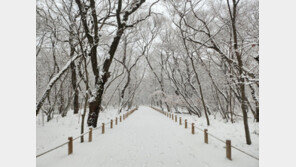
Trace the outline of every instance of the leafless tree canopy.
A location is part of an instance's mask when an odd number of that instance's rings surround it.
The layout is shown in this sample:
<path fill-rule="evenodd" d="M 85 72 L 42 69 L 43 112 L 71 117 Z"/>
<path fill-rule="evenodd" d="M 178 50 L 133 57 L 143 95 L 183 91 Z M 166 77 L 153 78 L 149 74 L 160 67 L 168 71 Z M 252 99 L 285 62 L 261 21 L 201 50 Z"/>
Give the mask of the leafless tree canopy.
<path fill-rule="evenodd" d="M 259 121 L 259 0 L 94 0 L 41 0 L 36 2 L 36 28 L 37 92 L 36 115 L 41 112 L 45 113 L 49 122 L 54 114 L 60 114 L 65 117 L 69 111 L 76 113 L 83 109 L 82 118 L 87 117 L 88 126 L 96 127 L 99 113 L 109 106 L 117 107 L 119 113 L 139 105 L 153 105 L 169 112 L 176 112 L 185 111 L 190 114 L 205 118 L 210 127 L 209 115 L 220 116 L 227 121 L 234 123 L 238 118 L 243 120 L 247 145 L 251 143 L 248 121 Z"/>

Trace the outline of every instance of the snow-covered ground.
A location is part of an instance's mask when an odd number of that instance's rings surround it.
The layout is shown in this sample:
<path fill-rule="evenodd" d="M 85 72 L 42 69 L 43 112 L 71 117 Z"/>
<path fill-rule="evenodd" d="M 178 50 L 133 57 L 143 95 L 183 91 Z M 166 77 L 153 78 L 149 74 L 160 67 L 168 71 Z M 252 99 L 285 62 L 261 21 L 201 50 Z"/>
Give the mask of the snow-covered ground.
<path fill-rule="evenodd" d="M 104 135 L 100 134 L 100 130 L 94 131 L 93 142 L 89 142 L 79 143 L 79 140 L 74 141 L 74 150 L 72 155 L 67 156 L 67 146 L 64 146 L 52 152 L 37 158 L 37 167 L 62 167 L 66 166 L 79 167 L 83 166 L 90 167 L 94 166 L 115 167 L 119 167 L 148 166 L 152 167 L 159 166 L 184 166 L 189 167 L 193 166 L 208 167 L 254 167 L 259 166 L 259 161 L 249 157 L 233 149 L 232 150 L 232 161 L 225 158 L 225 150 L 224 145 L 209 138 L 209 144 L 204 144 L 203 139 L 203 135 L 199 132 L 193 136 L 190 132 L 190 128 L 184 130 L 184 124 L 181 126 L 158 112 L 148 107 L 141 107 L 136 111 L 122 123 L 118 125 L 113 129 L 107 129 Z M 68 118 L 60 118 L 58 124 L 52 121 L 48 123 L 43 127 L 37 124 L 37 153 L 40 153 L 48 149 L 50 143 L 55 146 L 66 141 L 68 136 L 75 136 L 79 134 L 79 130 L 78 117 L 69 115 Z M 243 129 L 242 125 L 230 125 L 219 122 L 219 120 L 211 120 L 211 127 L 208 127 L 210 133 L 225 139 L 231 139 L 233 144 L 239 147 L 258 154 L 258 137 L 253 137 L 257 134 L 252 133 L 252 146 L 245 146 L 243 138 Z M 105 116 L 101 115 L 100 121 L 107 120 L 114 118 L 117 110 L 111 111 L 105 112 Z M 204 121 L 197 119 L 197 123 L 200 128 L 207 127 Z M 258 126 L 250 124 L 251 132 Z M 187 118 L 190 124 L 190 119 L 196 119 L 197 118 Z"/>
<path fill-rule="evenodd" d="M 59 115 L 54 117 L 51 121 L 47 122 L 45 121 L 44 126 L 42 126 L 42 114 L 39 114 L 36 120 L 36 150 L 37 154 L 39 154 L 52 148 L 67 141 L 69 136 L 75 137 L 80 135 L 81 122 L 81 118 L 80 114 L 73 114 L 73 111 L 69 111 L 66 117 L 62 117 Z M 98 126 L 100 126 L 102 122 L 106 122 L 106 123 L 110 120 L 115 118 L 117 116 L 118 118 L 118 110 L 116 109 L 106 109 L 105 111 L 100 113 L 98 120 Z M 85 122 L 85 132 L 88 131 L 87 124 L 87 115 L 86 113 Z"/>
<path fill-rule="evenodd" d="M 251 119 L 249 119 L 248 124 L 249 122 L 249 127 L 252 144 L 251 145 L 247 145 L 246 143 L 244 127 L 243 121 L 242 119 L 238 120 L 237 119 L 235 123 L 231 123 L 230 121 L 227 122 L 218 116 L 217 115 L 216 120 L 213 115 L 210 115 L 209 118 L 210 122 L 210 126 L 207 126 L 206 120 L 205 117 L 198 118 L 197 116 L 192 116 L 188 114 L 175 114 L 178 118 L 178 122 L 181 115 L 183 122 L 186 118 L 188 121 L 189 126 L 191 127 L 191 123 L 193 123 L 199 128 L 203 130 L 204 129 L 208 129 L 208 133 L 209 133 L 225 141 L 227 139 L 231 140 L 232 145 L 242 149 L 243 150 L 257 157 L 259 157 L 259 124 L 255 122 Z M 213 143 L 214 144 L 220 145 L 220 142 L 210 137 L 209 138 L 209 142 Z M 204 133 L 202 132 L 197 130 L 197 133 Z"/>

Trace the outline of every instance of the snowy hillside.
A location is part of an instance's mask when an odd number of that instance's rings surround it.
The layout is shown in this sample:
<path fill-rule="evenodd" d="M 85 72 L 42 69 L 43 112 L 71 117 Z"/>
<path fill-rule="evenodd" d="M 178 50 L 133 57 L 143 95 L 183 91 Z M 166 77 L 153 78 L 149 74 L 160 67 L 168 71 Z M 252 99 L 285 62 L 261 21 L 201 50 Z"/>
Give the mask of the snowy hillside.
<path fill-rule="evenodd" d="M 73 114 L 73 111 L 69 111 L 66 117 L 62 117 L 59 115 L 55 116 L 52 121 L 46 122 L 45 121 L 44 126 L 42 126 L 42 116 L 41 114 L 37 116 L 36 123 L 36 150 L 37 154 L 41 153 L 58 145 L 67 141 L 69 136 L 75 137 L 80 135 L 81 121 L 81 115 L 79 114 Z M 108 109 L 101 113 L 98 121 L 98 125 L 101 125 L 101 123 L 109 121 L 115 118 L 118 114 L 118 110 L 116 109 Z M 87 125 L 85 120 L 85 132 L 88 131 Z"/>

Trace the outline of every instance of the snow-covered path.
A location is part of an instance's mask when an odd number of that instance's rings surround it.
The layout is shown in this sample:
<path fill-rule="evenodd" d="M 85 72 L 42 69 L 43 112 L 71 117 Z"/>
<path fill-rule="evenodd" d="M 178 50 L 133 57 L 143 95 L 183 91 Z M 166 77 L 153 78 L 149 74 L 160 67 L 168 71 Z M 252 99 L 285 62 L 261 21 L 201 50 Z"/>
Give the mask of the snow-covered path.
<path fill-rule="evenodd" d="M 185 129 L 184 124 L 181 126 L 158 112 L 148 107 L 141 107 L 113 129 L 107 129 L 103 136 L 100 130 L 93 131 L 93 142 L 79 143 L 78 140 L 74 142 L 73 151 L 73 155 L 67 156 L 67 147 L 65 146 L 41 157 L 37 159 L 37 167 L 64 167 L 68 166 L 75 167 L 175 167 L 225 167 L 252 167 L 259 166 L 258 161 L 253 159 L 233 150 L 233 160 L 230 161 L 225 158 L 225 149 L 216 145 L 211 144 L 211 138 L 209 144 L 204 144 L 203 139 L 203 135 L 198 131 L 194 136 L 190 132 L 191 128 Z"/>

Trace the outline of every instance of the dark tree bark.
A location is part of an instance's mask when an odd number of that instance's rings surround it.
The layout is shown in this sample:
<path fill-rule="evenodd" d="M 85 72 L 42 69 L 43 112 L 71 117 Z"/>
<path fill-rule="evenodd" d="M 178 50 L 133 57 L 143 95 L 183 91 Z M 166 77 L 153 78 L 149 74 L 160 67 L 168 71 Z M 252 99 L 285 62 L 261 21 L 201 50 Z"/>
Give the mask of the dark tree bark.
<path fill-rule="evenodd" d="M 102 75 L 98 80 L 97 84 L 95 84 L 96 88 L 96 91 L 92 98 L 90 99 L 89 104 L 89 112 L 87 124 L 90 126 L 97 127 L 97 121 L 100 110 L 104 88 L 104 87 L 110 76 L 109 68 L 110 68 L 113 59 L 118 46 L 121 38 L 125 29 L 127 28 L 126 22 L 128 21 L 129 16 L 137 10 L 145 1 L 146 0 L 141 0 L 136 2 L 138 3 L 131 5 L 133 6 L 131 10 L 124 11 L 123 19 L 121 22 L 121 16 L 122 0 L 119 0 L 116 12 L 117 26 L 116 35 L 113 39 L 113 40 L 109 49 L 109 57 L 104 61 L 102 71 Z M 95 5 L 94 5 L 92 9 L 92 11 L 95 11 Z M 80 0 L 75 0 L 78 1 Z"/>
<path fill-rule="evenodd" d="M 82 55 L 77 55 L 75 56 L 70 60 L 69 61 L 60 72 L 53 77 L 55 78 L 52 78 L 48 84 L 46 89 L 45 92 L 44 92 L 42 97 L 38 103 L 37 102 L 36 109 L 36 114 L 37 116 L 45 100 L 48 96 L 51 90 L 51 89 L 54 85 L 59 79 L 67 70 L 70 66 L 71 62 L 73 62 Z"/>
<path fill-rule="evenodd" d="M 245 78 L 243 77 L 244 73 L 243 68 L 243 63 L 241 55 L 238 50 L 238 42 L 236 24 L 237 5 L 239 1 L 233 0 L 232 1 L 232 9 L 231 11 L 229 0 L 227 0 L 228 8 L 230 16 L 232 28 L 233 36 L 233 42 L 234 42 L 233 46 L 235 50 L 235 53 L 238 63 L 239 78 L 238 79 L 239 83 L 239 87 L 241 95 L 241 107 L 243 116 L 245 133 L 246 141 L 246 142 L 249 146 L 251 144 L 251 140 L 250 135 L 248 123 L 247 108 L 247 99 L 245 89 Z"/>
<path fill-rule="evenodd" d="M 78 102 L 79 93 L 77 87 L 77 82 L 76 69 L 75 64 L 73 61 L 70 65 L 71 73 L 71 80 L 72 88 L 74 91 L 74 98 L 73 102 L 74 114 L 78 114 L 79 108 L 79 100 Z M 74 56 L 75 48 L 73 45 L 72 40 L 72 36 L 70 33 L 70 40 L 69 38 L 70 48 L 71 46 L 70 51 L 70 57 L 72 58 Z"/>

